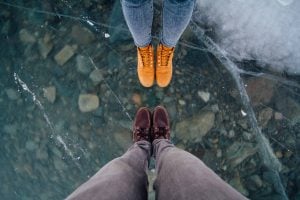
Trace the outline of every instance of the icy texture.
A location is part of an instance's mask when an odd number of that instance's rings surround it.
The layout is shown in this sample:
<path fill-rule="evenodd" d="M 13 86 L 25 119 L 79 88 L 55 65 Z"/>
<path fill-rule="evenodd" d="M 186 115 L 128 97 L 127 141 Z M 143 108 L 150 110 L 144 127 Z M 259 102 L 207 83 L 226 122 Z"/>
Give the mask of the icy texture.
<path fill-rule="evenodd" d="M 196 17 L 198 21 L 211 27 L 213 27 L 217 42 L 222 49 L 226 50 L 228 54 L 236 60 L 255 60 L 278 71 L 286 71 L 292 74 L 300 74 L 300 15 L 300 2 L 291 0 L 263 0 L 259 1 L 255 0 L 218 0 L 214 1 L 206 0 L 198 0 L 199 10 Z"/>
<path fill-rule="evenodd" d="M 191 152 L 202 160 L 227 182 L 251 199 L 297 199 L 300 195 L 299 181 L 300 177 L 299 161 L 300 127 L 300 93 L 299 76 L 292 76 L 267 70 L 261 63 L 267 64 L 281 71 L 285 67 L 293 74 L 299 61 L 299 37 L 295 36 L 299 20 L 289 18 L 300 14 L 293 12 L 285 13 L 298 7 L 298 1 L 287 0 L 269 1 L 269 8 L 266 1 L 229 1 L 224 5 L 224 1 L 200 1 L 195 11 L 193 20 L 177 46 L 174 61 L 174 77 L 169 87 L 164 89 L 156 87 L 144 88 L 138 82 L 136 72 L 136 50 L 122 15 L 119 1 L 59 1 L 0 1 L 0 62 L 0 131 L 1 135 L 0 146 L 1 181 L 0 196 L 4 199 L 63 199 L 79 185 L 85 181 L 110 160 L 123 154 L 132 143 L 130 128 L 135 113 L 138 107 L 164 105 L 169 112 L 172 123 L 172 140 L 179 147 Z M 90 94 L 99 98 L 99 108 L 90 112 L 80 112 L 78 101 L 81 94 Z M 199 129 L 199 121 L 210 125 L 200 139 L 198 131 L 190 131 L 188 138 L 181 139 L 179 123 Z M 263 31 L 281 34 L 277 35 L 262 36 L 262 28 L 252 29 L 247 26 L 258 23 L 256 27 L 269 26 L 267 21 L 256 19 L 265 12 L 256 14 L 254 10 L 267 10 L 274 18 L 266 18 L 274 25 Z M 154 1 L 155 15 L 153 37 L 154 44 L 158 43 L 161 11 L 161 1 Z M 45 98 L 45 88 L 51 88 L 56 91 Z M 229 33 L 221 28 L 227 23 L 233 33 Z M 238 39 L 243 35 L 247 38 L 248 44 Z M 154 191 L 150 188 L 150 199 L 154 199 Z M 155 176 L 152 169 L 149 180 L 153 180 Z M 290 56 L 282 58 L 284 52 L 288 52 Z M 250 62 L 236 62 L 242 60 L 254 60 Z M 203 117 L 205 113 L 210 113 L 211 117 Z M 281 44 L 285 51 L 276 47 Z M 283 27 L 292 30 L 284 32 Z M 60 57 L 59 52 L 68 56 Z M 284 17 L 276 21 L 278 16 Z M 227 46 L 230 38 L 231 46 Z M 244 30 L 239 30 L 240 24 Z"/>
<path fill-rule="evenodd" d="M 241 99 L 247 115 L 248 115 L 250 125 L 251 125 L 252 129 L 257 141 L 259 150 L 264 163 L 273 173 L 274 178 L 278 183 L 279 187 L 277 192 L 281 194 L 284 199 L 288 199 L 285 192 L 282 184 L 281 183 L 279 173 L 282 169 L 281 164 L 274 154 L 271 147 L 269 142 L 262 133 L 257 121 L 254 110 L 251 106 L 249 97 L 246 91 L 243 80 L 242 80 L 239 72 L 239 68 L 226 56 L 225 52 L 221 49 L 209 38 L 204 35 L 204 31 L 200 28 L 194 23 L 192 22 L 194 30 L 200 40 L 204 42 L 204 43 L 208 48 L 216 57 L 226 68 L 231 74 L 233 78 L 240 93 Z"/>

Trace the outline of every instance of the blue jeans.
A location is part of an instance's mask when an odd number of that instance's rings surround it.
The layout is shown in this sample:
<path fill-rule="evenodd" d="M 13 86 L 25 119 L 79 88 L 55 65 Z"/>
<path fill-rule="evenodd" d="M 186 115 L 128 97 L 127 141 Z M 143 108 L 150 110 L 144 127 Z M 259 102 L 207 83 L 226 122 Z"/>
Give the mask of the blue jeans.
<path fill-rule="evenodd" d="M 166 46 L 171 47 L 175 47 L 177 42 L 187 26 L 191 18 L 195 3 L 195 0 L 163 0 L 162 28 L 160 42 Z M 151 31 L 153 19 L 153 0 L 121 0 L 122 8 L 125 19 L 131 33 L 133 37 L 135 43 L 137 47 L 142 47 L 146 46 L 151 43 Z"/>

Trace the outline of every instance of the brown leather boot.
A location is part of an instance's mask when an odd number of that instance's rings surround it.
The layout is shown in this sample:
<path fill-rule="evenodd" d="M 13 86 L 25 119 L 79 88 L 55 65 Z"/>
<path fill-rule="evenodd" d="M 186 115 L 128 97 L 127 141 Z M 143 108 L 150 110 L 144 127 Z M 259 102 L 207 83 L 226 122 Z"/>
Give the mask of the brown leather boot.
<path fill-rule="evenodd" d="M 154 54 L 152 45 L 151 44 L 145 47 L 137 47 L 137 55 L 138 63 L 137 67 L 138 77 L 141 84 L 145 87 L 150 87 L 153 85 L 154 81 Z"/>
<path fill-rule="evenodd" d="M 156 71 L 156 79 L 158 86 L 163 87 L 164 87 L 168 86 L 171 80 L 172 76 L 172 72 L 173 68 L 172 61 L 174 53 L 175 48 L 174 47 L 170 48 L 163 45 L 164 44 L 159 44 L 158 49 L 157 47 L 157 52 Z"/>
<path fill-rule="evenodd" d="M 157 106 L 154 110 L 152 120 L 153 123 L 152 128 L 151 141 L 155 140 L 156 139 L 170 139 L 170 128 L 169 119 L 167 111 L 164 107 L 160 106 Z"/>
<path fill-rule="evenodd" d="M 149 141 L 150 143 L 150 138 L 151 122 L 151 113 L 148 108 L 144 107 L 142 107 L 137 111 L 133 125 L 133 141 L 136 142 L 143 140 Z"/>

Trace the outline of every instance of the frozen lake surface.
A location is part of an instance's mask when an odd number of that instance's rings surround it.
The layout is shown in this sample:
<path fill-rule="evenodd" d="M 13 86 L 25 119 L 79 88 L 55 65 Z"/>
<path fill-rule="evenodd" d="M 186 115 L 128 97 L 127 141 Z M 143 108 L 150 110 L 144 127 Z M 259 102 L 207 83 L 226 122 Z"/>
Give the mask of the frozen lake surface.
<path fill-rule="evenodd" d="M 284 45 L 285 49 L 289 50 L 291 57 L 280 57 L 282 51 L 269 44 L 276 38 L 285 44 L 288 38 L 280 34 L 271 38 L 261 38 L 259 42 L 265 42 L 264 46 L 250 44 L 251 31 L 245 33 L 249 42 L 247 48 L 240 49 L 235 47 L 244 47 L 232 34 L 225 39 L 227 32 L 222 32 L 217 17 L 209 20 L 210 10 L 205 8 L 210 8 L 217 13 L 217 7 L 212 7 L 204 1 L 196 6 L 193 19 L 176 48 L 174 63 L 174 77 L 169 87 L 162 89 L 155 85 L 151 88 L 143 88 L 137 80 L 136 67 L 136 49 L 122 15 L 119 1 L 98 0 L 72 1 L 64 0 L 48 1 L 0 1 L 0 112 L 0 165 L 0 194 L 2 199 L 63 199 L 77 187 L 112 159 L 123 154 L 131 144 L 131 124 L 136 111 L 141 106 L 155 107 L 162 104 L 168 109 L 172 123 L 172 139 L 175 144 L 199 157 L 220 176 L 239 191 L 251 199 L 300 199 L 300 170 L 299 166 L 300 134 L 300 83 L 297 46 L 299 38 L 298 32 L 287 33 L 295 46 L 288 44 Z M 160 1 L 155 1 L 154 44 L 158 43 L 161 11 Z M 289 6 L 299 7 L 298 1 L 273 1 L 281 3 L 287 10 Z M 236 5 L 231 2 L 228 8 L 233 17 L 240 1 Z M 264 53 L 267 48 L 273 48 L 274 53 L 271 57 Z M 82 105 L 80 98 L 89 98 L 89 106 Z M 281 15 L 286 17 L 288 24 L 294 21 L 286 15 Z M 227 48 L 229 39 L 235 48 Z M 246 3 L 243 9 L 248 9 L 251 3 Z M 149 172 L 150 180 L 155 176 L 153 172 Z M 150 187 L 150 199 L 153 199 L 153 191 Z M 286 26 L 283 20 L 278 26 Z M 235 54 L 240 50 L 247 50 L 240 54 Z M 231 26 L 234 31 L 239 26 Z M 295 18 L 295 25 L 300 23 Z M 250 16 L 250 10 L 245 16 Z M 281 31 L 280 27 L 274 29 Z"/>

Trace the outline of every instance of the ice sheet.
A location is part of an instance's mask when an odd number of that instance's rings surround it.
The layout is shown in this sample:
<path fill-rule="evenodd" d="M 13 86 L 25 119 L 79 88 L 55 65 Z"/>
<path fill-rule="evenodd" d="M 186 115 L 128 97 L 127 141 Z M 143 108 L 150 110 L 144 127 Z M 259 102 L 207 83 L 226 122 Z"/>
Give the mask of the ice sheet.
<path fill-rule="evenodd" d="M 136 50 L 123 18 L 119 2 L 103 1 L 99 2 L 89 1 L 50 1 L 38 2 L 0 1 L 1 46 L 0 53 L 1 66 L 0 71 L 0 118 L 1 130 L 0 151 L 0 163 L 3 168 L 0 173 L 0 180 L 6 184 L 0 188 L 0 195 L 6 199 L 62 199 L 109 161 L 123 153 L 132 144 L 130 129 L 134 115 L 138 107 L 164 105 L 169 111 L 172 123 L 172 140 L 178 147 L 183 148 L 197 156 L 229 183 L 251 199 L 294 199 L 300 194 L 297 182 L 299 178 L 300 99 L 299 76 L 275 72 L 261 64 L 259 57 L 256 61 L 238 61 L 230 49 L 225 48 L 212 33 L 215 28 L 199 23 L 199 6 L 195 11 L 194 18 L 176 48 L 174 63 L 174 76 L 170 87 L 163 89 L 156 87 L 145 89 L 139 84 L 136 75 Z M 200 138 L 197 132 L 188 133 L 193 140 L 182 135 L 179 124 L 195 122 L 208 112 L 213 113 L 215 121 L 208 121 L 214 126 Z M 90 112 L 82 112 L 77 104 L 81 94 L 96 95 L 99 100 L 98 108 Z M 159 16 L 161 15 L 160 1 L 155 1 L 155 28 L 160 26 Z M 63 50 L 68 51 L 68 60 L 58 60 L 58 54 Z M 153 40 L 156 44 L 159 39 L 159 31 L 154 31 Z M 297 55 L 296 50 L 292 48 L 292 55 Z M 298 59 L 289 58 L 292 63 Z M 278 36 L 284 42 L 286 38 Z M 153 189 L 149 197 L 153 198 Z M 32 191 L 36 191 L 39 195 L 35 195 Z"/>

